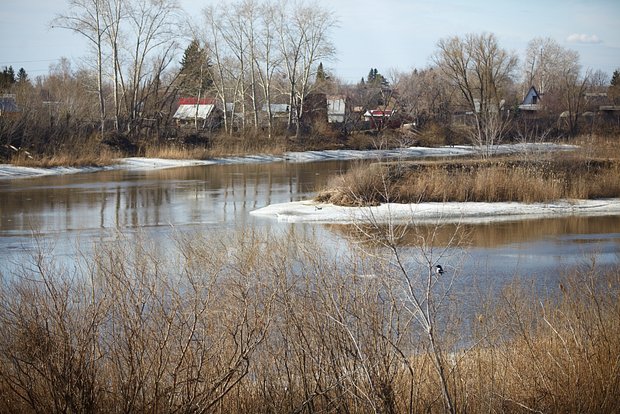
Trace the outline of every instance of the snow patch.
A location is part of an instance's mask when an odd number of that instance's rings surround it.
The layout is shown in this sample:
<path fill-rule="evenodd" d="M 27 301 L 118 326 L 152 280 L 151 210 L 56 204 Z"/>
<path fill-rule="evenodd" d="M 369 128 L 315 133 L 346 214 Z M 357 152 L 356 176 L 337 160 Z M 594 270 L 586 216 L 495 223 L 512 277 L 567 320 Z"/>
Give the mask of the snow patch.
<path fill-rule="evenodd" d="M 401 223 L 426 223 L 443 222 L 476 223 L 577 215 L 620 215 L 620 199 L 602 199 L 600 200 L 563 200 L 550 203 L 538 203 L 530 204 L 511 202 L 490 203 L 480 202 L 458 202 L 407 204 L 388 203 L 371 207 L 344 207 L 310 201 L 301 201 L 269 205 L 250 212 L 251 215 L 272 218 L 280 222 L 349 223 L 386 223 L 390 222 Z"/>

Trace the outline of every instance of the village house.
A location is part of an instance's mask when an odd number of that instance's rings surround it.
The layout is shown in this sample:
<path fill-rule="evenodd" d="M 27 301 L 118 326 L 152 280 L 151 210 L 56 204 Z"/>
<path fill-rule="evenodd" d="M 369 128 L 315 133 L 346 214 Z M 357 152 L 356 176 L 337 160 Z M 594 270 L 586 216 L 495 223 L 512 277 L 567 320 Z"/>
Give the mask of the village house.
<path fill-rule="evenodd" d="M 196 123 L 202 128 L 214 125 L 221 114 L 221 110 L 217 109 L 217 100 L 213 98 L 179 98 L 179 105 L 173 116 L 173 118 L 179 126 L 188 125 L 192 125 Z"/>
<path fill-rule="evenodd" d="M 538 92 L 534 86 L 531 86 L 526 95 L 521 103 L 517 108 L 524 113 L 529 114 L 535 114 L 542 110 L 541 96 Z"/>

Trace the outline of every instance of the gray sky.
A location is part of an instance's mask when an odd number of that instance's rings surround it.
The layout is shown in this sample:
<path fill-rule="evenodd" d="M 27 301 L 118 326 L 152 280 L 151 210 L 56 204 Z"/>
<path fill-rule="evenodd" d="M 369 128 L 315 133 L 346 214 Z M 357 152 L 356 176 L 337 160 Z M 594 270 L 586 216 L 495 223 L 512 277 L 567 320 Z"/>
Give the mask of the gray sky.
<path fill-rule="evenodd" d="M 333 11 L 340 23 L 332 37 L 337 49 L 337 60 L 323 64 L 344 82 L 356 82 L 367 75 L 370 68 L 376 68 L 386 76 L 392 69 L 403 71 L 428 66 L 438 40 L 448 36 L 487 32 L 495 33 L 502 47 L 523 56 L 528 41 L 536 37 L 552 37 L 563 46 L 579 51 L 583 68 L 601 69 L 611 75 L 614 70 L 620 68 L 620 0 L 452 0 L 442 1 L 420 0 L 316 0 L 326 8 Z M 0 67 L 12 65 L 16 71 L 23 66 L 32 78 L 47 73 L 49 65 L 66 56 L 77 67 L 86 54 L 86 40 L 66 30 L 49 28 L 50 21 L 56 15 L 67 11 L 67 0 L 0 0 Z M 202 8 L 214 0 L 179 0 L 179 4 L 192 16 L 198 18 Z M 217 0 L 217 4 L 229 0 Z"/>

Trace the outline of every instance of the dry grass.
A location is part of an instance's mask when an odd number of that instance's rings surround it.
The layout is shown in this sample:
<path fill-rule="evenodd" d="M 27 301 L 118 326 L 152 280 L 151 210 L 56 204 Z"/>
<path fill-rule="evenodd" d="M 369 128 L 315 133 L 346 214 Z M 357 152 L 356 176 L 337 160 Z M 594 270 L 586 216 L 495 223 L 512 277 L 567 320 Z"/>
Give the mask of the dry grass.
<path fill-rule="evenodd" d="M 278 412 L 444 412 L 433 354 L 402 299 L 407 294 L 393 271 L 371 256 L 339 256 L 333 260 L 315 240 L 298 238 L 290 233 L 284 241 L 271 235 L 239 234 L 229 237 L 179 234 L 176 248 L 164 251 L 145 239 L 123 238 L 102 245 L 76 269 L 61 268 L 43 251 L 33 262 L 0 286 L 0 411 L 5 412 Z M 528 287 L 512 286 L 477 301 L 473 337 L 462 337 L 457 328 L 437 330 L 440 359 L 445 368 L 455 412 L 619 412 L 620 404 L 620 268 L 601 268 L 595 262 L 561 278 L 557 296 L 535 298 Z M 459 312 L 455 305 L 445 302 L 447 315 Z M 475 343 L 466 349 L 456 343 Z"/>
<path fill-rule="evenodd" d="M 286 139 L 281 137 L 270 139 L 263 137 L 248 136 L 244 137 L 230 136 L 225 134 L 221 134 L 213 137 L 206 143 L 202 145 L 184 144 L 152 145 L 146 145 L 143 151 L 143 156 L 151 158 L 184 159 L 207 159 L 231 156 L 240 156 L 256 154 L 265 154 L 280 155 L 285 152 L 287 143 Z"/>
<path fill-rule="evenodd" d="M 377 204 L 384 202 L 398 202 L 403 203 L 465 201 L 492 202 L 544 202 L 561 199 L 584 199 L 620 197 L 620 160 L 566 156 L 558 159 L 551 158 L 535 159 L 506 158 L 486 160 L 435 161 L 411 163 L 385 164 L 358 167 L 333 180 L 326 190 L 321 191 L 317 197 L 319 201 L 343 205 Z"/>
<path fill-rule="evenodd" d="M 63 153 L 52 155 L 33 155 L 23 152 L 17 154 L 11 158 L 10 163 L 18 166 L 42 168 L 65 167 L 100 167 L 115 164 L 120 156 L 119 152 L 103 149 L 101 151 L 95 152 L 88 151 L 75 153 Z"/>

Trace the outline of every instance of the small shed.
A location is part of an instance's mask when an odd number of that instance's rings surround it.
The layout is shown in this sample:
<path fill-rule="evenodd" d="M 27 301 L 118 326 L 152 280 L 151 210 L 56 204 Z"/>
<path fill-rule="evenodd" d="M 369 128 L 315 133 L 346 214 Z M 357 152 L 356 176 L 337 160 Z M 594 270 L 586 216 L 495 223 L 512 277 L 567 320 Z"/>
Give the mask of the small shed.
<path fill-rule="evenodd" d="M 214 112 L 216 101 L 212 98 L 179 98 L 179 105 L 173 117 L 178 122 L 183 122 L 192 121 L 196 119 L 203 120 L 203 121 L 209 118 Z"/>

